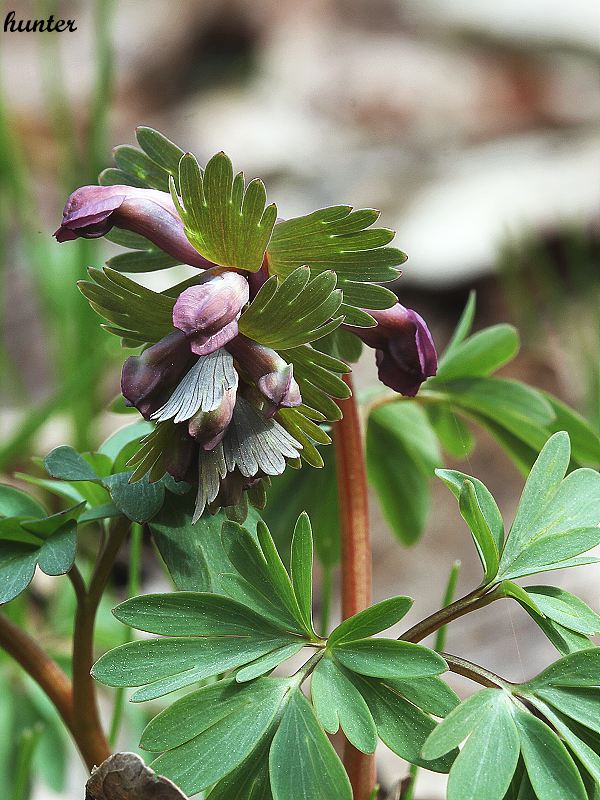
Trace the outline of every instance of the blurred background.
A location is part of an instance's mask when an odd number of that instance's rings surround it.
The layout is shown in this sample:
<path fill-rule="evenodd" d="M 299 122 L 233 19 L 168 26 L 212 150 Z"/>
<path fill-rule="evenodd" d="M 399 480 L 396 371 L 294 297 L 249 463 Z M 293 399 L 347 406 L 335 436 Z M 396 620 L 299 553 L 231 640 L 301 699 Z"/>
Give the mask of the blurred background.
<path fill-rule="evenodd" d="M 102 266 L 111 245 L 81 240 L 60 247 L 52 240 L 67 195 L 111 163 L 111 147 L 133 142 L 136 124 L 155 126 L 203 162 L 222 148 L 249 177 L 261 176 L 284 218 L 340 203 L 381 209 L 383 224 L 397 231 L 396 244 L 410 256 L 396 288 L 402 303 L 417 308 L 429 323 L 439 348 L 446 342 L 472 288 L 479 294 L 475 328 L 503 321 L 516 323 L 522 336 L 522 353 L 503 373 L 551 391 L 600 426 L 599 320 L 600 230 L 600 8 L 595 0 L 504 0 L 305 0 L 178 0 L 177 4 L 151 0 L 16 3 L 1 10 L 15 10 L 16 19 L 59 17 L 76 20 L 75 33 L 0 33 L 0 480 L 20 484 L 17 474 L 58 443 L 92 450 L 110 432 L 131 419 L 105 410 L 117 393 L 122 353 L 74 286 L 88 265 Z M 435 485 L 425 537 L 409 550 L 393 538 L 373 500 L 375 600 L 401 593 L 417 598 L 411 622 L 435 609 L 452 560 L 463 560 L 460 588 L 468 589 L 478 575 L 476 559 L 452 497 Z M 83 775 L 43 698 L 3 658 L 0 679 L 11 691 L 0 693 L 0 774 L 13 766 L 17 744 L 43 730 L 33 751 L 33 800 L 82 797 Z M 516 680 L 543 667 L 553 655 L 552 648 L 517 608 L 505 603 L 453 624 L 448 648 Z M 11 612 L 17 619 L 45 620 L 38 637 L 66 658 L 72 601 L 69 591 L 42 577 Z M 478 429 L 476 448 L 466 461 L 448 462 L 485 481 L 510 519 L 523 479 L 497 445 Z M 585 570 L 568 572 L 562 583 L 598 609 L 597 573 Z M 382 748 L 379 779 L 389 788 L 406 773 L 400 760 Z M 145 590 L 167 585 L 147 542 L 143 568 Z M 109 616 L 109 599 L 99 624 L 98 647 L 116 643 L 123 634 Z M 417 788 L 418 798 L 443 798 L 444 778 L 422 773 Z M 364 353 L 356 371 L 359 388 L 366 389 L 377 379 L 371 350 Z M 134 745 L 147 713 L 138 707 L 128 716 L 127 750 Z M 161 275 L 139 276 L 156 287 Z M 119 565 L 125 581 L 127 554 Z"/>

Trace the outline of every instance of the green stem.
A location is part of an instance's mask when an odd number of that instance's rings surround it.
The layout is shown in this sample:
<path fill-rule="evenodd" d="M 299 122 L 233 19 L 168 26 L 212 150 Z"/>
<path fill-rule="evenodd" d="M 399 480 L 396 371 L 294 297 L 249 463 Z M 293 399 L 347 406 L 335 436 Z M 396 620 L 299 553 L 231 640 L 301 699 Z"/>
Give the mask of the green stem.
<path fill-rule="evenodd" d="M 61 176 L 63 189 L 69 194 L 76 186 L 80 163 L 77 136 L 77 128 L 66 89 L 63 66 L 59 44 L 59 37 L 53 35 L 41 36 L 43 52 L 43 68 L 42 73 L 49 114 L 52 122 L 55 140 L 60 150 Z M 51 14 L 58 15 L 56 0 L 38 0 L 36 8 L 40 16 L 47 17 Z"/>
<path fill-rule="evenodd" d="M 413 800 L 416 787 L 416 780 L 419 769 L 416 765 L 412 764 L 411 763 L 408 776 L 402 781 L 400 797 L 400 800 Z"/>
<path fill-rule="evenodd" d="M 38 723 L 33 728 L 28 728 L 22 732 L 19 740 L 16 761 L 14 768 L 14 779 L 12 795 L 13 800 L 26 800 L 30 797 L 31 781 L 31 770 L 33 757 L 43 731 L 43 726 Z"/>
<path fill-rule="evenodd" d="M 304 665 L 294 674 L 293 679 L 299 687 L 310 675 L 318 663 L 323 658 L 325 651 L 321 649 L 314 652 Z"/>
<path fill-rule="evenodd" d="M 454 600 L 458 578 L 460 570 L 461 562 L 457 560 L 453 564 L 450 571 L 442 603 L 442 608 L 447 608 Z M 438 629 L 435 641 L 434 649 L 438 652 L 444 650 L 447 636 L 447 626 L 445 625 Z"/>
<path fill-rule="evenodd" d="M 143 534 L 143 527 L 136 523 L 132 525 L 131 532 L 129 559 L 129 575 L 127 597 L 131 598 L 139 595 L 140 583 L 141 561 Z M 118 687 L 115 693 L 113 712 L 108 739 L 110 747 L 114 750 L 118 737 L 124 712 L 125 698 L 125 687 Z M 123 644 L 129 643 L 132 639 L 133 629 L 126 625 L 123 640 Z"/>
<path fill-rule="evenodd" d="M 96 85 L 90 113 L 89 146 L 89 161 L 91 172 L 90 178 L 92 182 L 96 182 L 98 173 L 104 165 L 107 151 L 108 131 L 107 119 L 113 81 L 113 59 L 110 29 L 112 20 L 114 4 L 113 0 L 99 0 L 95 5 L 96 55 L 97 72 L 96 77 Z"/>

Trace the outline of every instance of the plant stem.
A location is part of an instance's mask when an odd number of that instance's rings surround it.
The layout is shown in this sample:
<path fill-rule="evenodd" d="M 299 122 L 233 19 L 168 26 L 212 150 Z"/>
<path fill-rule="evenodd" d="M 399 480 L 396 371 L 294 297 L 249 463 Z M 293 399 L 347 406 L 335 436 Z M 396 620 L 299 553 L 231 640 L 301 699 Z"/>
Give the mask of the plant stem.
<path fill-rule="evenodd" d="M 89 140 L 89 162 L 91 170 L 90 179 L 95 183 L 98 173 L 102 168 L 106 154 L 106 143 L 108 138 L 107 121 L 113 82 L 113 66 L 111 33 L 114 5 L 114 0 L 99 0 L 95 8 L 96 56 L 97 71 L 96 76 L 96 83 L 90 111 Z"/>
<path fill-rule="evenodd" d="M 371 605 L 372 582 L 371 563 L 371 552 L 366 471 L 358 405 L 354 393 L 352 397 L 338 402 L 344 417 L 333 425 L 333 437 L 335 452 L 337 481 L 341 522 L 342 586 L 342 618 L 346 619 Z M 344 752 L 344 764 L 352 786 L 354 800 L 368 800 L 375 784 L 375 761 L 373 755 L 364 754 L 346 742 Z M 352 379 L 346 374 L 344 380 L 352 390 Z"/>
<path fill-rule="evenodd" d="M 324 657 L 324 650 L 317 650 L 294 675 L 293 677 L 299 687 L 307 678 L 308 678 L 318 663 Z"/>
<path fill-rule="evenodd" d="M 408 776 L 403 780 L 401 785 L 400 800 L 413 800 L 416 786 L 416 780 L 418 773 L 418 767 L 411 763 Z"/>
<path fill-rule="evenodd" d="M 3 614 L 0 614 L 0 645 L 27 673 L 42 689 L 56 708 L 66 726 L 76 739 L 75 733 L 72 692 L 71 683 L 69 679 L 52 658 L 48 656 L 32 638 Z"/>
<path fill-rule="evenodd" d="M 450 571 L 442 603 L 442 608 L 446 608 L 453 602 L 455 595 L 456 587 L 461 566 L 461 562 L 457 560 L 453 564 Z M 438 629 L 435 641 L 434 649 L 439 652 L 445 649 L 445 645 L 447 633 L 447 627 L 444 625 Z"/>
<path fill-rule="evenodd" d="M 444 608 L 439 610 L 415 625 L 399 637 L 399 639 L 415 643 L 419 642 L 445 625 L 472 611 L 486 606 L 502 596 L 495 591 L 488 592 L 488 587 L 477 589 Z"/>
<path fill-rule="evenodd" d="M 483 686 L 490 688 L 506 688 L 512 686 L 509 682 L 492 672 L 478 665 L 461 658 L 443 652 L 442 655 L 448 664 L 450 671 L 467 678 Z"/>
<path fill-rule="evenodd" d="M 105 545 L 98 558 L 85 597 L 78 593 L 73 642 L 73 703 L 75 712 L 74 725 L 77 744 L 89 769 L 105 760 L 110 753 L 109 747 L 103 730 L 98 708 L 95 685 L 90 672 L 94 661 L 93 642 L 96 612 L 111 571 L 117 553 L 129 530 L 130 521 L 123 517 L 118 517 L 111 524 Z"/>

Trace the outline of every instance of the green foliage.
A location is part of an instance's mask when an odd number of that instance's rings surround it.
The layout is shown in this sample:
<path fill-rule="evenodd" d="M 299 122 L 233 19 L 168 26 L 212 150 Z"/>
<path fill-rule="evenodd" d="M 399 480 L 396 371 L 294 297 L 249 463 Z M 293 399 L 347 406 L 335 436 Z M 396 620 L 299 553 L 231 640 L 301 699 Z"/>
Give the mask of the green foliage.
<path fill-rule="evenodd" d="M 419 755 L 420 747 L 436 724 L 431 715 L 443 716 L 459 702 L 453 693 L 437 676 L 448 668 L 443 658 L 427 647 L 402 641 L 369 637 L 397 623 L 411 607 L 411 598 L 399 597 L 384 601 L 340 624 L 326 643 L 315 634 L 312 624 L 312 579 L 313 547 L 311 527 L 306 513 L 297 519 L 291 543 L 290 572 L 285 568 L 266 525 L 258 519 L 255 533 L 221 517 L 205 521 L 201 547 L 188 544 L 185 521 L 168 502 L 150 527 L 179 586 L 195 582 L 214 591 L 186 591 L 133 598 L 116 607 L 113 614 L 125 624 L 160 637 L 132 641 L 104 654 L 92 669 L 97 680 L 112 686 L 136 686 L 133 702 L 150 700 L 208 679 L 217 679 L 183 696 L 153 719 L 143 734 L 141 747 L 161 754 L 151 765 L 191 794 L 211 787 L 215 797 L 248 797 L 252 785 L 260 796 L 289 800 L 290 796 L 305 798 L 350 797 L 348 778 L 325 734 L 341 728 L 363 752 L 374 752 L 378 735 L 404 758 L 447 772 L 454 756 L 425 762 Z M 317 650 L 301 670 L 289 678 L 263 677 L 307 646 Z M 298 687 L 312 673 L 312 706 Z"/>
<path fill-rule="evenodd" d="M 468 525 L 475 541 L 484 569 L 484 581 L 489 583 L 497 574 L 499 563 L 499 548 L 484 514 L 479 504 L 474 484 L 467 479 L 463 484 L 459 498 L 459 506 L 461 514 Z"/>
<path fill-rule="evenodd" d="M 437 438 L 423 409 L 413 401 L 402 401 L 381 406 L 369 415 L 367 433 L 366 452 L 367 468 L 369 481 L 376 491 L 385 517 L 395 535 L 405 544 L 413 544 L 420 538 L 427 519 L 430 495 L 429 486 L 435 470 L 442 462 Z"/>
<path fill-rule="evenodd" d="M 328 639 L 329 645 L 332 646 L 370 637 L 391 627 L 402 619 L 410 609 L 413 602 L 410 597 L 400 596 L 385 600 L 366 609 L 341 622 L 331 633 Z"/>
<path fill-rule="evenodd" d="M 430 649 L 420 645 L 391 639 L 363 639 L 347 642 L 338 643 L 332 646 L 332 652 L 339 662 L 353 672 L 365 676 L 388 679 L 398 678 L 403 679 L 434 676 L 445 671 L 447 666 L 443 658 Z"/>
<path fill-rule="evenodd" d="M 472 292 L 451 341 L 440 358 L 438 373 L 424 384 L 423 394 L 429 396 L 428 414 L 445 449 L 455 457 L 466 457 L 472 447 L 472 438 L 460 417 L 475 421 L 489 431 L 525 475 L 529 471 L 540 449 L 551 434 L 564 429 L 570 435 L 573 449 L 572 458 L 575 465 L 596 467 L 600 460 L 600 436 L 586 420 L 550 394 L 532 388 L 518 381 L 490 377 L 491 373 L 512 359 L 518 352 L 518 335 L 510 325 L 496 325 L 469 336 L 475 313 L 475 296 Z"/>
<path fill-rule="evenodd" d="M 284 278 L 301 265 L 308 265 L 313 272 L 334 271 L 337 276 L 337 285 L 343 291 L 344 301 L 340 309 L 349 324 L 368 327 L 374 324 L 373 318 L 362 310 L 388 308 L 396 302 L 396 296 L 390 291 L 374 283 L 394 280 L 399 274 L 397 266 L 407 259 L 401 251 L 387 246 L 394 237 L 392 230 L 371 228 L 380 214 L 373 209 L 354 210 L 349 206 L 336 206 L 316 211 L 309 215 L 280 222 L 276 225 L 267 252 L 269 271 Z"/>
<path fill-rule="evenodd" d="M 502 520 L 492 496 L 482 483 L 457 471 L 438 470 L 437 473 L 459 499 L 461 512 L 472 532 L 484 569 L 484 583 L 500 582 L 540 572 L 595 562 L 595 558 L 580 556 L 600 542 L 600 474 L 588 468 L 578 469 L 565 477 L 570 458 L 569 436 L 564 432 L 558 432 L 547 441 L 530 473 L 510 532 L 504 541 Z"/>
<path fill-rule="evenodd" d="M 584 800 L 588 797 L 582 777 L 587 773 L 592 780 L 598 782 L 600 775 L 600 740 L 597 736 L 600 716 L 600 691 L 597 687 L 600 664 L 600 650 L 595 648 L 566 656 L 526 684 L 485 689 L 472 696 L 455 708 L 430 735 L 423 748 L 424 757 L 438 757 L 467 740 L 451 769 L 448 786 L 448 800 L 477 800 L 482 797 L 499 800 L 506 796 L 518 766 L 522 765 L 536 797 L 552 800 Z M 531 706 L 541 717 L 530 713 Z"/>
<path fill-rule="evenodd" d="M 125 470 L 130 454 L 138 449 L 140 437 L 151 427 L 146 423 L 135 423 L 121 429 L 111 436 L 100 448 L 99 452 L 83 456 L 68 446 L 61 446 L 52 451 L 45 459 L 44 464 L 51 477 L 57 479 L 56 484 L 64 494 L 65 487 L 69 487 L 68 493 L 77 492 L 92 505 L 83 519 L 92 519 L 91 515 L 96 509 L 96 519 L 122 514 L 135 522 L 143 523 L 154 517 L 163 505 L 167 488 L 171 493 L 184 494 L 190 489 L 188 484 L 174 481 L 168 474 L 152 483 L 147 475 L 140 480 L 132 481 L 132 473 Z M 91 496 L 89 489 L 90 485 L 95 490 Z M 52 483 L 46 482 L 46 486 L 51 489 Z"/>
<path fill-rule="evenodd" d="M 297 428 L 300 424 L 307 427 L 304 431 L 312 440 L 319 442 L 319 435 L 310 424 L 311 420 L 320 421 L 326 420 L 333 421 L 341 419 L 341 411 L 332 398 L 346 398 L 350 396 L 350 390 L 339 376 L 350 372 L 350 368 L 343 362 L 317 350 L 308 344 L 281 351 L 280 353 L 287 362 L 293 364 L 295 377 L 301 390 L 303 405 L 297 409 L 284 409 L 278 414 L 284 426 L 290 418 L 281 412 L 297 412 L 294 421 Z M 307 418 L 307 422 L 298 419 L 298 415 Z"/>
<path fill-rule="evenodd" d="M 187 152 L 179 162 L 179 197 L 174 179 L 170 179 L 171 194 L 182 219 L 187 237 L 200 254 L 215 264 L 251 271 L 259 271 L 277 216 L 277 209 L 274 203 L 265 208 L 266 190 L 261 180 L 253 179 L 246 188 L 243 173 L 238 173 L 234 178 L 231 160 L 222 151 L 211 158 L 202 172 L 195 157 Z"/>
<path fill-rule="evenodd" d="M 518 352 L 519 346 L 518 334 L 514 327 L 506 324 L 500 324 L 485 329 L 456 344 L 450 352 L 446 351 L 440 360 L 436 377 L 437 381 L 446 381 L 469 376 L 485 376 L 491 374 L 514 358 Z"/>
<path fill-rule="evenodd" d="M 90 268 L 88 272 L 93 281 L 79 281 L 78 286 L 94 310 L 111 323 L 101 326 L 106 330 L 122 338 L 124 346 L 137 347 L 145 343 L 155 343 L 174 330 L 172 322 L 172 313 L 175 300 L 146 288 L 109 267 L 99 270 Z"/>
<path fill-rule="evenodd" d="M 274 800 L 286 800 L 291 797 L 296 797 L 300 800 L 327 800 L 334 797 L 344 800 L 351 800 L 352 794 L 349 780 L 331 744 L 316 719 L 312 708 L 299 689 L 295 688 L 291 691 L 289 700 L 280 725 L 272 743 L 269 756 L 269 765 L 272 791 Z"/>
<path fill-rule="evenodd" d="M 266 507 L 262 513 L 265 520 L 274 532 L 279 534 L 276 539 L 280 552 L 285 553 L 289 550 L 290 540 L 284 538 L 286 532 L 292 530 L 295 520 L 305 510 L 311 519 L 316 555 L 321 565 L 327 568 L 333 567 L 340 559 L 339 507 L 334 458 L 331 448 L 326 448 L 322 454 L 324 465 L 319 471 L 302 469 L 298 471 L 288 470 L 282 475 L 274 478 L 268 491 Z"/>
<path fill-rule="evenodd" d="M 435 758 L 449 752 L 467 738 L 466 743 L 451 768 L 448 786 L 448 800 L 477 800 L 483 797 L 493 800 L 502 800 L 509 786 L 519 760 L 519 738 L 511 710 L 510 696 L 500 690 L 488 689 L 474 695 L 451 712 L 431 734 L 423 747 L 423 757 Z"/>
<path fill-rule="evenodd" d="M 117 254 L 106 261 L 107 267 L 118 272 L 133 273 L 140 273 L 151 272 L 172 267 L 178 265 L 179 261 L 168 255 L 142 236 L 122 229 L 114 228 L 105 237 L 116 244 L 129 248 L 126 252 Z"/>
<path fill-rule="evenodd" d="M 600 463 L 600 440 L 588 423 L 554 398 L 517 381 L 489 376 L 498 368 L 512 359 L 518 351 L 518 338 L 514 329 L 507 325 L 492 326 L 469 337 L 475 310 L 475 300 L 472 294 L 454 334 L 440 361 L 438 375 L 426 381 L 420 393 L 426 401 L 424 410 L 418 401 L 393 398 L 387 403 L 376 403 L 368 418 L 367 439 L 367 461 L 369 480 L 377 492 L 385 518 L 393 531 L 404 544 L 412 544 L 420 538 L 426 522 L 430 501 L 430 479 L 442 463 L 440 446 L 453 457 L 467 458 L 474 446 L 474 439 L 464 420 L 469 419 L 489 430 L 522 471 L 528 472 L 539 451 L 560 422 L 564 423 L 564 429 L 574 437 L 572 464 Z M 477 505 L 489 503 L 489 497 L 482 499 L 482 484 L 471 478 L 477 499 L 469 512 L 467 495 L 463 498 L 461 511 L 467 514 L 474 526 L 479 551 L 484 544 L 490 566 L 485 577 L 491 579 L 496 570 L 494 547 L 500 552 L 503 545 L 503 528 L 496 509 L 492 519 L 483 519 L 475 526 L 474 515 L 478 514 Z M 461 473 L 444 471 L 438 473 L 456 486 L 462 487 Z M 491 537 L 483 532 L 487 524 Z"/>
<path fill-rule="evenodd" d="M 358 749 L 366 753 L 374 753 L 377 742 L 377 729 L 366 701 L 344 671 L 343 667 L 332 658 L 327 657 L 320 660 L 313 673 L 311 681 L 311 696 L 317 718 L 327 732 L 333 734 L 341 727 L 348 740 Z"/>
<path fill-rule="evenodd" d="M 279 350 L 298 347 L 326 336 L 341 324 L 344 316 L 336 316 L 342 302 L 342 292 L 336 289 L 336 276 L 334 272 L 322 272 L 311 279 L 311 269 L 303 266 L 296 269 L 283 279 L 273 276 L 266 281 L 239 320 L 240 332 L 263 345 Z"/>
<path fill-rule="evenodd" d="M 49 576 L 63 575 L 72 567 L 75 557 L 77 539 L 76 535 L 77 519 L 81 517 L 85 507 L 85 501 L 52 515 L 48 515 L 44 508 L 26 493 L 9 486 L 0 485 L 0 603 L 6 603 L 18 596 L 31 582 L 37 566 Z"/>
<path fill-rule="evenodd" d="M 593 470 L 585 468 L 576 470 L 565 478 L 570 456 L 569 437 L 564 433 L 557 433 L 550 438 L 540 454 L 529 476 L 509 535 L 503 551 L 499 569 L 499 579 L 514 578 L 533 573 L 559 568 L 561 563 L 569 561 L 592 548 L 600 541 L 600 474 Z"/>
<path fill-rule="evenodd" d="M 421 707 L 421 699 L 418 693 L 406 689 L 407 685 L 412 687 L 429 678 L 413 678 L 406 682 L 398 682 L 392 679 L 382 680 L 352 674 L 352 680 L 366 701 L 376 726 L 379 738 L 395 753 L 409 762 L 437 772 L 447 773 L 456 754 L 452 752 L 439 758 L 430 759 L 421 757 L 421 750 L 426 739 L 436 727 L 436 722 Z"/>

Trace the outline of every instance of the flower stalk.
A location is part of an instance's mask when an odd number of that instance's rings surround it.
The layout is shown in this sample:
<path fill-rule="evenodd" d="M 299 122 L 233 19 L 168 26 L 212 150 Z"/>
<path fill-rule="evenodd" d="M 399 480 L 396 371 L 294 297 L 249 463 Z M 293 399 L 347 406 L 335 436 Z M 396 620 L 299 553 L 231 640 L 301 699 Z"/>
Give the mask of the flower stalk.
<path fill-rule="evenodd" d="M 342 618 L 346 619 L 370 606 L 372 597 L 372 570 L 366 470 L 358 406 L 354 394 L 349 399 L 338 401 L 344 417 L 333 426 L 333 439 L 335 451 L 337 481 L 341 520 L 342 590 Z M 351 783 L 355 800 L 369 800 L 375 784 L 375 755 L 364 754 L 346 741 L 344 752 L 344 764 Z M 346 375 L 343 380 L 352 388 L 351 378 Z"/>

